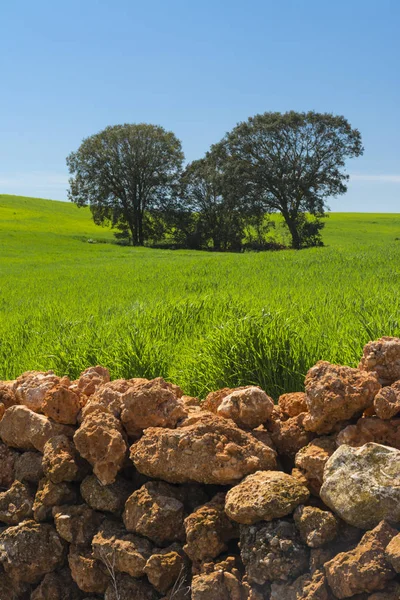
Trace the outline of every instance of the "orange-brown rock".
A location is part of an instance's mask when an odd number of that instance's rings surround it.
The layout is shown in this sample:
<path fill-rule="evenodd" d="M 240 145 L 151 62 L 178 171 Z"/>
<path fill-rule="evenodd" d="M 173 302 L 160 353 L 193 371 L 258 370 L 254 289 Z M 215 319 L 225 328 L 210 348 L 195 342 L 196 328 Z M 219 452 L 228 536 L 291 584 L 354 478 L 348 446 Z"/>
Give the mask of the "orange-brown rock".
<path fill-rule="evenodd" d="M 124 524 L 127 530 L 146 537 L 160 545 L 184 539 L 184 495 L 181 489 L 163 482 L 148 482 L 130 496 L 126 502 L 123 517 Z"/>
<path fill-rule="evenodd" d="M 210 392 L 202 403 L 201 405 L 203 409 L 211 412 L 216 414 L 219 406 L 223 399 L 227 396 L 233 392 L 245 389 L 245 385 L 241 387 L 233 388 L 223 388 L 219 390 Z"/>
<path fill-rule="evenodd" d="M 4 405 L 4 410 L 18 403 L 13 389 L 14 387 L 15 381 L 0 381 L 0 403 Z"/>
<path fill-rule="evenodd" d="M 336 597 L 340 599 L 351 597 L 359 593 L 383 590 L 389 581 L 394 578 L 396 574 L 385 555 L 385 548 L 398 532 L 383 520 L 376 528 L 365 533 L 357 547 L 353 550 L 336 555 L 332 560 L 325 564 L 325 572 L 330 587 Z"/>
<path fill-rule="evenodd" d="M 305 388 L 309 412 L 305 418 L 304 425 L 307 430 L 321 434 L 333 431 L 337 423 L 347 420 L 359 414 L 372 405 L 375 397 L 381 387 L 375 374 L 344 366 L 334 365 L 324 361 L 320 361 L 309 370 L 305 379 Z"/>
<path fill-rule="evenodd" d="M 158 600 L 159 596 L 155 590 L 150 584 L 143 580 L 135 579 L 124 573 L 118 573 L 116 576 L 115 581 L 111 581 L 104 596 L 104 600 Z"/>
<path fill-rule="evenodd" d="M 211 501 L 199 507 L 185 519 L 184 523 L 186 535 L 186 544 L 184 547 L 184 551 L 194 563 L 200 562 L 217 557 L 219 555 L 227 549 L 227 543 L 231 540 L 239 537 L 239 532 L 237 526 L 229 520 L 224 511 L 225 495 L 221 493 L 215 496 Z"/>
<path fill-rule="evenodd" d="M 54 483 L 59 483 L 63 481 L 78 481 L 82 480 L 88 469 L 76 451 L 72 441 L 64 435 L 60 435 L 49 439 L 45 444 L 44 448 L 42 464 L 45 475 Z"/>
<path fill-rule="evenodd" d="M 363 353 L 359 366 L 361 370 L 376 372 L 382 385 L 390 385 L 400 379 L 400 338 L 394 337 L 383 337 L 375 341 L 371 341 L 364 346 Z"/>
<path fill-rule="evenodd" d="M 3 418 L 0 422 L 0 438 L 9 446 L 23 450 L 30 450 L 35 449 L 42 453 L 45 443 L 52 437 L 62 434 L 72 437 L 73 431 L 70 427 L 53 422 L 45 416 L 36 413 L 24 406 L 13 406 L 6 410 Z"/>
<path fill-rule="evenodd" d="M 177 544 L 175 544 L 163 549 L 155 549 L 150 557 L 145 564 L 144 571 L 149 581 L 157 591 L 163 594 L 175 586 L 178 587 L 180 580 L 184 578 L 185 561 L 181 547 Z"/>
<path fill-rule="evenodd" d="M 6 409 L 4 404 L 0 402 L 0 421 L 1 421 L 4 415 Z"/>
<path fill-rule="evenodd" d="M 63 565 L 65 557 L 65 543 L 60 538 L 54 528 L 49 524 L 39 524 L 31 520 L 27 520 L 13 527 L 9 527 L 0 534 L 0 560 L 7 574 L 15 581 L 30 583 L 38 583 L 42 576 Z"/>
<path fill-rule="evenodd" d="M 368 600 L 399 600 L 400 596 L 400 583 L 392 581 L 387 584 L 387 585 L 384 591 L 374 593 L 368 596 Z M 357 596 L 353 598 L 358 598 Z"/>
<path fill-rule="evenodd" d="M 248 476 L 242 481 L 227 492 L 225 506 L 226 513 L 230 519 L 242 524 L 252 524 L 258 521 L 270 521 L 291 514 L 297 506 L 307 501 L 310 495 L 308 489 L 292 476 L 280 471 L 259 471 Z"/>
<path fill-rule="evenodd" d="M 149 428 L 144 433 L 143 437 L 131 447 L 131 458 L 138 471 L 150 477 L 158 478 L 173 483 L 180 483 L 188 481 L 211 484 L 229 484 L 241 479 L 247 474 L 260 470 L 274 469 L 276 465 L 276 456 L 275 452 L 240 429 L 230 421 L 210 414 L 207 418 L 188 426 L 176 429 Z"/>
<path fill-rule="evenodd" d="M 7 445 L 0 442 L 0 489 L 3 488 L 7 489 L 11 486 L 15 478 L 15 464 L 18 457 L 18 453 L 14 450 L 8 447 Z"/>
<path fill-rule="evenodd" d="M 337 537 L 339 529 L 339 524 L 337 519 L 332 512 L 324 510 L 311 506 L 299 506 L 294 513 L 294 520 L 303 541 L 311 548 L 317 548 L 331 542 Z"/>
<path fill-rule="evenodd" d="M 72 389 L 76 389 L 84 396 L 88 397 L 94 394 L 100 385 L 110 382 L 110 374 L 107 368 L 97 365 L 98 366 L 88 368 L 81 373 L 79 379 L 73 383 Z"/>
<path fill-rule="evenodd" d="M 388 420 L 400 413 L 400 380 L 394 383 L 390 386 L 383 387 L 374 398 L 374 407 L 376 415 L 381 419 Z"/>
<path fill-rule="evenodd" d="M 79 505 L 73 505 L 53 506 L 52 513 L 56 529 L 61 538 L 70 543 L 77 545 L 89 545 L 97 531 L 103 519 L 103 515 L 94 511 L 84 504 Z"/>
<path fill-rule="evenodd" d="M 27 485 L 16 480 L 7 491 L 0 492 L 0 522 L 11 525 L 15 525 L 24 520 L 32 516 L 33 497 Z"/>
<path fill-rule="evenodd" d="M 174 428 L 179 420 L 186 415 L 185 407 L 169 384 L 167 384 L 162 378 L 158 378 L 137 386 L 131 386 L 123 395 L 121 401 L 121 421 L 128 435 L 132 437 L 139 437 L 143 430 L 149 427 L 161 427 Z"/>
<path fill-rule="evenodd" d="M 118 477 L 114 483 L 107 485 L 102 485 L 95 475 L 90 475 L 84 479 L 80 487 L 80 491 L 83 499 L 89 506 L 95 510 L 109 512 L 118 515 L 122 512 L 126 501 L 132 492 L 133 486 L 127 481 Z"/>
<path fill-rule="evenodd" d="M 72 577 L 82 592 L 104 594 L 109 583 L 110 577 L 106 566 L 102 562 L 95 559 L 91 549 L 70 545 L 68 561 Z"/>
<path fill-rule="evenodd" d="M 124 439 L 120 422 L 110 413 L 99 411 L 94 411 L 85 417 L 80 427 L 76 432 L 74 436 L 74 443 L 76 448 L 82 457 L 88 461 L 93 467 L 93 471 L 103 485 L 113 483 L 123 464 L 126 455 L 127 447 Z"/>
<path fill-rule="evenodd" d="M 60 383 L 48 390 L 42 402 L 41 410 L 44 414 L 55 422 L 68 425 L 69 424 L 76 424 L 78 414 L 82 407 L 82 402 L 80 393 L 71 389 L 67 385 Z"/>
<path fill-rule="evenodd" d="M 192 600 L 247 600 L 248 596 L 246 587 L 242 585 L 241 581 L 230 572 L 217 571 L 209 574 L 203 574 L 195 576 L 192 581 Z"/>
<path fill-rule="evenodd" d="M 100 385 L 92 396 L 91 395 L 82 410 L 82 416 L 83 418 L 93 411 L 96 411 L 102 408 L 107 412 L 111 412 L 115 417 L 119 418 L 121 413 L 121 403 L 123 394 L 129 389 L 132 384 L 129 380 L 122 379 L 118 379 Z M 141 380 L 145 382 L 149 380 Z"/>
<path fill-rule="evenodd" d="M 304 423 L 307 413 L 301 413 L 294 417 L 286 419 L 282 419 L 282 415 L 279 411 L 275 410 L 270 421 L 267 422 L 266 426 L 271 435 L 272 440 L 279 454 L 286 457 L 293 458 L 299 450 L 308 444 L 315 436 L 312 432 L 306 431 L 304 427 Z"/>
<path fill-rule="evenodd" d="M 53 371 L 42 372 L 36 371 L 29 371 L 22 374 L 15 382 L 13 388 L 17 402 L 35 412 L 41 412 L 42 404 L 46 393 L 54 386 L 60 382 L 60 378 L 55 375 Z"/>
<path fill-rule="evenodd" d="M 254 386 L 249 386 L 242 389 L 233 391 L 222 399 L 215 413 L 224 418 L 232 419 L 239 427 L 247 429 L 253 429 L 266 422 L 271 414 L 274 407 L 274 401 L 265 392 L 258 387 Z"/>
<path fill-rule="evenodd" d="M 392 538 L 390 542 L 386 548 L 386 556 L 393 568 L 397 573 L 400 573 L 400 534 L 399 534 Z"/>
<path fill-rule="evenodd" d="M 42 455 L 38 452 L 32 451 L 29 451 L 19 454 L 15 462 L 15 480 L 37 484 L 44 475 L 42 464 Z"/>
<path fill-rule="evenodd" d="M 267 446 L 268 446 L 275 451 L 276 451 L 271 435 L 264 426 L 260 426 L 250 431 L 250 433 L 253 437 L 259 441 Z"/>
<path fill-rule="evenodd" d="M 67 567 L 55 572 L 50 573 L 45 576 L 40 584 L 33 592 L 30 597 L 30 600 L 82 600 L 82 593 L 72 579 L 70 571 L 68 567 Z"/>
<path fill-rule="evenodd" d="M 39 483 L 38 489 L 35 496 L 33 508 L 34 517 L 36 521 L 45 521 L 51 519 L 52 513 L 52 508 L 57 505 L 70 504 L 75 504 L 77 499 L 77 490 L 71 483 L 63 482 L 56 484 L 47 478 L 43 478 Z"/>
<path fill-rule="evenodd" d="M 295 417 L 302 413 L 308 412 L 308 408 L 306 398 L 306 394 L 303 392 L 292 392 L 281 395 L 278 400 L 278 405 L 282 413 L 285 418 Z"/>
<path fill-rule="evenodd" d="M 295 459 L 295 463 L 296 467 L 304 477 L 310 490 L 314 495 L 318 496 L 323 480 L 323 474 L 325 465 L 329 458 L 336 451 L 336 443 L 334 437 L 321 437 L 314 440 L 297 452 Z"/>
<path fill-rule="evenodd" d="M 270 600 L 333 600 L 333 597 L 329 589 L 324 573 L 321 571 L 317 571 L 312 575 L 308 574 L 302 575 L 292 583 L 286 584 L 272 584 Z"/>
<path fill-rule="evenodd" d="M 381 444 L 393 447 L 400 450 L 400 418 L 388 420 L 383 420 L 376 417 L 369 417 L 365 418 L 360 418 L 355 425 L 349 425 L 337 434 L 337 445 L 339 446 L 344 444 L 349 445 L 354 447 L 358 447 L 370 442 Z"/>

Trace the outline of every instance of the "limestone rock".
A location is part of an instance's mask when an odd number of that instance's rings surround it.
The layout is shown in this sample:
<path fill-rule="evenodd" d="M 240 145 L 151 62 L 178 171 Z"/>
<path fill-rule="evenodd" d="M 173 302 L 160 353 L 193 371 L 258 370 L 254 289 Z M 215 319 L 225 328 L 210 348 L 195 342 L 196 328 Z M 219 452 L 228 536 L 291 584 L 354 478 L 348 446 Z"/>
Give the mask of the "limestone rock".
<path fill-rule="evenodd" d="M 117 474 L 120 470 L 125 459 L 127 447 L 122 432 L 122 428 L 119 421 L 112 415 L 105 412 L 95 411 L 85 417 L 80 427 L 76 432 L 74 436 L 74 442 L 77 449 L 81 456 L 89 462 L 93 467 L 93 471 L 103 485 L 111 484 L 115 481 Z"/>
<path fill-rule="evenodd" d="M 61 540 L 53 527 L 48 524 L 38 524 L 30 519 L 7 529 L 0 534 L 0 561 L 3 565 L 5 570 L 13 580 L 29 583 L 38 583 L 42 576 L 63 565 L 65 557 L 65 543 Z"/>
<path fill-rule="evenodd" d="M 384 337 L 370 342 L 364 346 L 363 353 L 359 366 L 363 370 L 376 372 L 382 385 L 390 385 L 400 379 L 400 339 L 395 337 Z"/>
<path fill-rule="evenodd" d="M 121 399 L 121 421 L 128 435 L 132 437 L 138 437 L 145 428 L 152 427 L 161 427 L 174 428 L 178 421 L 186 415 L 185 407 L 171 388 L 162 378 L 158 378 L 143 384 L 139 387 L 132 386 L 124 393 Z"/>
<path fill-rule="evenodd" d="M 185 519 L 184 523 L 186 534 L 186 544 L 183 549 L 193 562 L 200 562 L 217 557 L 219 555 L 227 549 L 227 544 L 230 540 L 239 537 L 239 532 L 236 526 L 229 520 L 224 511 L 224 506 L 225 498 L 224 494 L 220 493 L 215 496 L 211 501 L 199 507 Z"/>
<path fill-rule="evenodd" d="M 104 600 L 158 600 L 159 596 L 152 586 L 148 583 L 146 581 L 135 579 L 126 574 L 121 573 L 116 576 L 115 585 L 112 581 L 107 588 L 104 598 Z"/>
<path fill-rule="evenodd" d="M 122 396 L 132 385 L 129 380 L 119 379 L 99 385 L 94 394 L 90 397 L 82 410 L 82 417 L 84 418 L 92 412 L 102 409 L 114 415 L 115 417 L 120 418 L 121 412 Z"/>
<path fill-rule="evenodd" d="M 385 556 L 385 549 L 397 532 L 383 520 L 376 528 L 365 533 L 359 544 L 354 550 L 336 555 L 333 559 L 325 564 L 325 572 L 330 587 L 337 598 L 341 599 L 351 597 L 359 593 L 384 590 L 387 583 L 395 577 L 395 572 Z"/>
<path fill-rule="evenodd" d="M 225 388 L 215 391 L 210 392 L 200 406 L 205 410 L 216 414 L 219 406 L 224 398 L 234 392 L 246 389 L 246 386 L 234 388 Z"/>
<path fill-rule="evenodd" d="M 393 568 L 397 573 L 400 573 L 400 534 L 399 534 L 392 538 L 390 542 L 386 548 L 386 556 Z"/>
<path fill-rule="evenodd" d="M 299 450 L 295 457 L 295 462 L 296 468 L 300 470 L 305 479 L 307 486 L 314 495 L 318 497 L 323 480 L 323 474 L 326 463 L 330 457 L 335 451 L 337 447 L 334 437 L 322 437 L 314 440 L 304 447 Z"/>
<path fill-rule="evenodd" d="M 174 544 L 166 548 L 155 550 L 145 564 L 144 571 L 149 581 L 158 592 L 165 593 L 176 585 L 177 588 L 180 581 L 184 576 L 185 561 L 180 545 Z"/>
<path fill-rule="evenodd" d="M 45 521 L 51 519 L 52 513 L 52 509 L 54 506 L 66 504 L 75 504 L 77 499 L 77 490 L 72 484 L 65 482 L 55 484 L 50 480 L 44 477 L 39 483 L 38 489 L 35 496 L 33 507 L 34 517 L 36 521 Z"/>
<path fill-rule="evenodd" d="M 42 453 L 45 443 L 52 437 L 62 434 L 72 437 L 73 431 L 70 427 L 53 422 L 44 415 L 40 415 L 23 406 L 13 406 L 6 410 L 3 418 L 0 422 L 0 436 L 4 443 L 9 446 L 23 450 L 30 450 L 35 449 Z"/>
<path fill-rule="evenodd" d="M 346 444 L 355 447 L 359 447 L 369 442 L 373 442 L 393 447 L 400 450 L 400 418 L 388 420 L 384 420 L 374 417 L 368 418 L 360 418 L 355 425 L 349 425 L 337 434 L 337 445 Z"/>
<path fill-rule="evenodd" d="M 110 374 L 107 368 L 97 365 L 97 366 L 88 368 L 81 373 L 79 378 L 75 383 L 74 381 L 74 386 L 70 386 L 74 389 L 76 388 L 82 395 L 88 397 L 94 394 L 100 385 L 110 382 Z"/>
<path fill-rule="evenodd" d="M 11 486 L 15 478 L 15 464 L 19 456 L 17 452 L 6 445 L 0 442 L 0 489 L 3 488 L 7 489 Z"/>
<path fill-rule="evenodd" d="M 82 592 L 103 594 L 106 590 L 110 579 L 106 566 L 101 562 L 95 559 L 91 549 L 70 545 L 68 561 L 72 577 Z"/>
<path fill-rule="evenodd" d="M 346 522 L 361 529 L 368 529 L 377 525 L 383 518 L 393 522 L 400 522 L 400 451 L 392 448 L 372 443 L 368 443 L 359 448 L 354 448 L 344 445 L 339 447 L 326 464 L 324 474 L 324 481 L 320 494 L 323 501 L 329 507 Z"/>
<path fill-rule="evenodd" d="M 400 413 L 400 380 L 392 384 L 391 386 L 383 387 L 374 398 L 374 407 L 376 415 L 381 419 L 388 420 Z"/>
<path fill-rule="evenodd" d="M 228 491 L 226 496 L 225 511 L 229 518 L 243 524 L 252 524 L 262 520 L 269 521 L 291 514 L 299 504 L 304 503 L 309 497 L 309 490 L 289 474 L 279 471 L 259 471 L 248 476 L 240 483 Z"/>
<path fill-rule="evenodd" d="M 18 403 L 25 406 L 35 412 L 40 412 L 45 395 L 52 387 L 60 382 L 60 378 L 55 375 L 53 371 L 42 372 L 34 371 L 28 371 L 18 377 L 14 384 L 14 392 Z"/>
<path fill-rule="evenodd" d="M 331 600 L 332 596 L 324 574 L 322 571 L 316 571 L 313 575 L 308 574 L 302 575 L 296 579 L 293 583 L 281 584 L 274 583 L 271 587 L 271 593 L 270 600 Z"/>
<path fill-rule="evenodd" d="M 185 510 L 182 490 L 163 482 L 148 482 L 128 498 L 123 515 L 123 520 L 127 530 L 146 537 L 160 545 L 184 539 L 184 530 L 183 523 Z"/>
<path fill-rule="evenodd" d="M 62 570 L 50 573 L 46 575 L 39 586 L 35 589 L 30 598 L 30 600 L 81 600 L 82 594 L 72 578 L 68 568 L 63 568 Z"/>
<path fill-rule="evenodd" d="M 0 381 L 0 403 L 4 405 L 5 410 L 10 407 L 18 403 L 18 402 L 15 396 L 13 388 L 14 388 L 15 381 Z"/>
<path fill-rule="evenodd" d="M 266 422 L 272 412 L 274 405 L 273 400 L 262 390 L 258 387 L 254 386 L 250 386 L 243 389 L 234 391 L 223 398 L 216 411 L 216 414 L 224 418 L 232 419 L 239 427 L 247 429 L 252 429 Z"/>
<path fill-rule="evenodd" d="M 308 407 L 306 399 L 306 394 L 303 392 L 292 392 L 281 395 L 278 400 L 278 405 L 282 413 L 285 418 L 295 417 L 302 413 L 308 412 Z"/>
<path fill-rule="evenodd" d="M 32 451 L 28 451 L 18 455 L 15 464 L 15 479 L 31 483 L 38 484 L 44 475 L 42 464 L 42 455 L 38 452 Z"/>
<path fill-rule="evenodd" d="M 77 416 L 82 407 L 81 394 L 65 385 L 59 384 L 48 390 L 42 402 L 41 411 L 55 422 L 63 424 L 76 424 L 77 420 Z"/>
<path fill-rule="evenodd" d="M 324 361 L 320 361 L 309 370 L 305 379 L 305 388 L 309 412 L 304 421 L 304 425 L 307 430 L 321 434 L 333 431 L 337 423 L 347 420 L 361 413 L 373 404 L 374 398 L 381 387 L 375 374 L 344 366 L 334 365 Z"/>
<path fill-rule="evenodd" d="M 53 483 L 59 483 L 63 481 L 81 481 L 88 470 L 83 463 L 84 462 L 77 453 L 71 440 L 64 435 L 54 437 L 47 441 L 44 447 L 42 466 L 45 474 Z"/>
<path fill-rule="evenodd" d="M 249 581 L 261 585 L 267 582 L 284 582 L 295 578 L 305 572 L 308 568 L 309 550 L 303 544 L 293 523 L 285 520 L 278 520 L 268 523 L 259 522 L 253 525 L 241 525 L 240 543 L 241 555 Z"/>
<path fill-rule="evenodd" d="M 103 515 L 92 510 L 84 504 L 79 505 L 66 505 L 53 507 L 52 512 L 55 527 L 61 538 L 74 545 L 89 545 L 97 531 L 103 519 Z"/>
<path fill-rule="evenodd" d="M 396 582 L 392 581 L 387 584 L 387 585 L 384 591 L 374 593 L 368 596 L 368 600 L 399 600 L 400 596 L 400 584 Z"/>
<path fill-rule="evenodd" d="M 261 469 L 274 469 L 276 465 L 276 453 L 228 420 L 210 415 L 206 419 L 179 429 L 150 428 L 145 431 L 143 437 L 131 447 L 131 458 L 138 471 L 150 477 L 158 478 L 173 483 L 180 483 L 188 481 L 211 484 L 229 484 L 241 479 L 246 475 Z"/>
<path fill-rule="evenodd" d="M 25 484 L 16 480 L 6 492 L 0 492 L 0 522 L 6 523 L 10 525 L 15 525 L 24 520 L 32 516 L 33 498 L 29 489 Z"/>
<path fill-rule="evenodd" d="M 95 475 L 90 475 L 84 479 L 80 487 L 80 491 L 83 498 L 88 505 L 95 510 L 107 512 L 119 515 L 124 508 L 126 501 L 132 492 L 132 485 L 124 479 L 118 477 L 114 483 L 107 485 L 102 485 Z"/>
<path fill-rule="evenodd" d="M 275 409 L 269 422 L 267 422 L 266 426 L 271 435 L 272 440 L 279 454 L 286 457 L 293 458 L 299 450 L 305 446 L 315 437 L 313 433 L 305 430 L 304 423 L 307 413 L 301 413 L 296 416 L 286 419 L 282 419 L 282 414 Z"/>
<path fill-rule="evenodd" d="M 149 541 L 134 534 L 127 533 L 120 524 L 110 521 L 105 521 L 96 535 L 93 537 L 92 544 L 93 551 L 95 558 L 102 561 L 107 565 L 112 565 L 116 572 L 121 572 L 126 573 L 136 578 L 141 578 L 144 574 L 144 568 L 149 557 L 152 551 L 152 545 Z"/>
<path fill-rule="evenodd" d="M 311 548 L 316 548 L 333 541 L 338 536 L 338 522 L 335 516 L 329 511 L 322 510 L 316 507 L 308 506 L 299 506 L 294 513 L 294 520 L 303 541 Z"/>
<path fill-rule="evenodd" d="M 212 600 L 216 599 L 223 600 L 247 600 L 247 593 L 245 588 L 240 581 L 232 573 L 220 571 L 217 571 L 212 573 L 199 575 L 194 577 L 192 583 L 192 600 Z"/>

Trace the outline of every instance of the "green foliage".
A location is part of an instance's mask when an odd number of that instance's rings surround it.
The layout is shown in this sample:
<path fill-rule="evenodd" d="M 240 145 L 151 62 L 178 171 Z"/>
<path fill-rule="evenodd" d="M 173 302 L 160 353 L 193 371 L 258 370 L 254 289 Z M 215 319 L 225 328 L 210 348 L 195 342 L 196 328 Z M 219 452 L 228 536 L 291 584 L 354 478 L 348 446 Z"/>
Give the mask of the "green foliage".
<path fill-rule="evenodd" d="M 162 376 L 182 385 L 186 393 L 205 395 L 208 391 L 225 385 L 258 384 L 276 398 L 282 392 L 301 390 L 305 371 L 319 359 L 356 366 L 365 343 L 382 335 L 400 335 L 400 243 L 394 239 L 400 237 L 400 215 L 380 214 L 330 214 L 324 233 L 326 247 L 307 249 L 299 253 L 288 250 L 282 252 L 227 254 L 125 247 L 113 244 L 112 230 L 94 225 L 88 208 L 77 209 L 74 204 L 0 195 L 0 378 L 14 378 L 27 369 L 50 369 L 75 377 L 89 365 L 102 364 L 110 368 L 113 377 Z M 281 219 L 275 216 L 276 236 L 281 230 Z M 87 243 L 88 239 L 112 243 Z"/>

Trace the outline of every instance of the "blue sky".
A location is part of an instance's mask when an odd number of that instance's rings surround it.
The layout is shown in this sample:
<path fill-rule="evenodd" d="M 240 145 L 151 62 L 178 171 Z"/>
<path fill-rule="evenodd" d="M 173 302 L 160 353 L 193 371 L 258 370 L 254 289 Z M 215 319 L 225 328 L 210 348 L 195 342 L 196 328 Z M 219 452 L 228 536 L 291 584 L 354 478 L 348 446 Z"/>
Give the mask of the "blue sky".
<path fill-rule="evenodd" d="M 12 0 L 0 2 L 0 192 L 65 200 L 68 175 L 64 158 L 79 146 L 82 139 L 111 124 L 130 122 L 158 123 L 175 132 L 182 141 L 187 160 L 198 158 L 238 122 L 254 114 L 267 111 L 310 110 L 343 114 L 362 132 L 365 149 L 364 156 L 349 162 L 347 169 L 352 177 L 348 193 L 329 202 L 332 210 L 400 212 L 400 40 L 399 36 L 400 4 L 399 0 L 203 0 L 196 2 L 188 0 L 63 0 Z"/>

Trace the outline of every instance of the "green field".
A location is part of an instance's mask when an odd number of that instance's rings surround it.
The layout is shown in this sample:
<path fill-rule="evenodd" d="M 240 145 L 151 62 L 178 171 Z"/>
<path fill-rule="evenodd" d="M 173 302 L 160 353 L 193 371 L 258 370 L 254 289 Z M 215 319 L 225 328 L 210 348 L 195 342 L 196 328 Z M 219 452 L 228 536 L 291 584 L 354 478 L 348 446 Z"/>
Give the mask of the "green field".
<path fill-rule="evenodd" d="M 228 385 L 257 383 L 275 397 L 284 391 L 301 389 L 304 372 L 320 358 L 356 366 L 365 341 L 384 335 L 400 335 L 400 214 L 330 214 L 323 237 L 327 247 L 300 251 L 229 254 L 122 247 L 111 243 L 89 243 L 87 239 L 112 242 L 112 231 L 93 225 L 89 211 L 68 203 L 0 195 L 0 378 L 10 379 L 29 369 L 49 369 L 75 377 L 88 365 L 101 364 L 110 368 L 113 377 L 162 376 L 180 384 L 186 392 L 204 396 L 208 390 Z"/>

